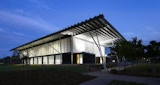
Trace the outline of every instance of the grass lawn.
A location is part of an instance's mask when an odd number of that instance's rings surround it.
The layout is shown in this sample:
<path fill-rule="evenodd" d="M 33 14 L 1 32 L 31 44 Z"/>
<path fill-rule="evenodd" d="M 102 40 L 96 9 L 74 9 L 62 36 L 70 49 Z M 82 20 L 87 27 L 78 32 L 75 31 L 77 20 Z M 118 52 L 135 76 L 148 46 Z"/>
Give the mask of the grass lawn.
<path fill-rule="evenodd" d="M 153 65 L 151 64 L 139 64 L 134 66 L 133 66 L 124 70 L 115 72 L 113 72 L 119 74 L 132 75 L 137 76 L 152 77 L 160 77 L 160 64 L 155 64 L 153 69 Z"/>
<path fill-rule="evenodd" d="M 7 67 L 7 66 L 2 65 L 1 67 L 0 65 L 0 85 L 77 85 L 81 83 L 89 80 L 95 78 L 94 76 L 85 75 L 81 74 L 88 71 L 87 70 L 81 66 L 79 65 L 68 66 L 68 65 L 65 66 L 61 65 L 54 65 L 40 66 L 42 65 L 36 66 L 38 65 L 28 66 L 26 69 L 26 66 L 20 65 L 11 65 Z"/>
<path fill-rule="evenodd" d="M 116 80 L 112 80 L 108 85 L 146 85 L 148 84 L 144 84 L 132 82 L 128 82 Z"/>

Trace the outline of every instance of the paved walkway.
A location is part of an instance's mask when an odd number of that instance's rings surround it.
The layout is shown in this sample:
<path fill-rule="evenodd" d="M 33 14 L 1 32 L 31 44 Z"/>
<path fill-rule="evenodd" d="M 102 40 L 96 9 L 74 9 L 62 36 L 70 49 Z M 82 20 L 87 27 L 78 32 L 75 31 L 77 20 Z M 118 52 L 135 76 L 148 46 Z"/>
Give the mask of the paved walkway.
<path fill-rule="evenodd" d="M 119 75 L 110 74 L 108 71 L 97 71 L 88 73 L 87 74 L 95 76 L 96 76 L 98 77 L 94 79 L 83 83 L 79 85 L 106 85 L 112 80 L 119 80 L 123 81 L 132 82 L 142 83 L 150 85 L 160 85 L 160 78 L 156 78 L 146 77 L 139 77 L 133 76 Z"/>

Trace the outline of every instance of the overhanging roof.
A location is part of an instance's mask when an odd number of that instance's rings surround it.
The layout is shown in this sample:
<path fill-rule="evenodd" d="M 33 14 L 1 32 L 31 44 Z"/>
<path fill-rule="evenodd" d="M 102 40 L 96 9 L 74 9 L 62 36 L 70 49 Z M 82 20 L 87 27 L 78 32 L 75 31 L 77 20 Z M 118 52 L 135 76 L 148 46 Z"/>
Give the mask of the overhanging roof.
<path fill-rule="evenodd" d="M 101 44 L 101 45 L 105 45 L 109 43 L 115 42 L 120 40 L 124 40 L 125 39 L 111 24 L 105 19 L 103 15 L 99 15 L 79 23 L 73 25 L 64 29 L 53 33 L 38 39 L 32 41 L 17 47 L 10 50 L 21 50 L 33 47 L 48 42 L 64 37 L 69 36 L 73 36 L 83 39 L 87 40 L 92 42 L 93 41 L 90 34 L 92 34 L 93 37 L 98 36 L 99 40 Z"/>

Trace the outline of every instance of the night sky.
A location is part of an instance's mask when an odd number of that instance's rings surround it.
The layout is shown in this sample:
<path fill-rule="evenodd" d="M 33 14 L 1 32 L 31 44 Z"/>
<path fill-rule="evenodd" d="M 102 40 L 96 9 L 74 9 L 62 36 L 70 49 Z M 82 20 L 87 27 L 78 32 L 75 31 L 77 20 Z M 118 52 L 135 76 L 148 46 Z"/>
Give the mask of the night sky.
<path fill-rule="evenodd" d="M 128 40 L 130 40 L 134 37 L 136 37 L 143 40 L 143 44 L 148 44 L 149 41 L 152 40 L 160 41 L 160 0 L 0 0 L 0 58 L 13 54 L 9 50 L 13 48 L 28 42 L 44 36 L 77 23 L 85 20 L 91 18 L 100 14 L 104 14 L 105 18 Z"/>

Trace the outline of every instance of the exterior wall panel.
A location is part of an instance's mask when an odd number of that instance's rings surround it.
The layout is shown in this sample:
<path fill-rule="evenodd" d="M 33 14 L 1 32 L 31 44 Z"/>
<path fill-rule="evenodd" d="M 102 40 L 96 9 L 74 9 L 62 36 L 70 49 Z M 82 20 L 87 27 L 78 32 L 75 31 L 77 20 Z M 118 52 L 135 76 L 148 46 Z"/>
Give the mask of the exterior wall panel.
<path fill-rule="evenodd" d="M 94 53 L 96 57 L 97 56 L 101 56 L 100 55 L 99 51 L 95 43 L 80 39 L 76 37 L 73 37 L 73 52 L 75 53 L 79 52 L 83 52 Z M 102 54 L 104 57 L 105 55 L 105 47 L 101 46 Z"/>
<path fill-rule="evenodd" d="M 30 64 L 33 64 L 33 58 L 30 58 Z"/>
<path fill-rule="evenodd" d="M 48 61 L 47 56 L 44 56 L 43 59 L 43 64 L 48 64 Z"/>
<path fill-rule="evenodd" d="M 62 50 L 62 54 L 63 53 L 71 52 L 70 51 L 70 38 L 65 38 L 60 40 L 59 40 L 48 43 L 38 46 L 34 47 L 24 50 L 20 51 L 20 55 L 22 59 L 23 55 L 27 55 L 27 51 L 28 53 L 28 55 L 29 57 L 42 56 L 48 55 L 57 54 L 61 53 Z M 60 48 L 60 43 L 61 45 L 61 50 Z"/>
<path fill-rule="evenodd" d="M 48 56 L 49 65 L 50 64 L 54 64 L 54 56 L 52 55 L 53 56 Z"/>
<path fill-rule="evenodd" d="M 34 57 L 34 64 L 37 64 L 37 57 Z"/>
<path fill-rule="evenodd" d="M 38 64 L 42 64 L 42 57 L 38 57 Z"/>

